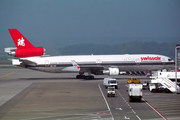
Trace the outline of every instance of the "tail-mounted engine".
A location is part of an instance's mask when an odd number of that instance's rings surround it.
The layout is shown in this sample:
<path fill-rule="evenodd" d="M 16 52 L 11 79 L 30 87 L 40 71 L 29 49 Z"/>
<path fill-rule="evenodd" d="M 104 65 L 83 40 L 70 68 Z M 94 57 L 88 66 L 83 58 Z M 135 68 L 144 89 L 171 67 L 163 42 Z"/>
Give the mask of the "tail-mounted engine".
<path fill-rule="evenodd" d="M 11 47 L 9 48 L 5 48 L 5 52 L 9 54 L 8 55 L 16 57 L 28 57 L 41 56 L 45 54 L 45 49 L 42 47 L 35 47 L 31 48 L 19 49 Z"/>

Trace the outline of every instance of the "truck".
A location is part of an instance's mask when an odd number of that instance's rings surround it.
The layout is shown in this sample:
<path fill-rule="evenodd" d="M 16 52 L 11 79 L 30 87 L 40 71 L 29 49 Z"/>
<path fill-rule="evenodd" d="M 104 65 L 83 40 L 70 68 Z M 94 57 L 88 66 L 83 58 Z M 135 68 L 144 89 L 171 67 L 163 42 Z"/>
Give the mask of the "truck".
<path fill-rule="evenodd" d="M 130 77 L 129 79 L 128 77 L 127 83 L 140 83 L 140 80 L 138 78 Z"/>
<path fill-rule="evenodd" d="M 115 97 L 115 87 L 108 87 L 107 90 L 107 97 L 111 97 L 109 96 Z"/>
<path fill-rule="evenodd" d="M 172 91 L 169 90 L 170 88 L 169 89 L 165 86 L 159 83 L 151 83 L 150 82 L 149 87 L 150 92 L 155 93 L 159 93 L 166 92 L 164 93 L 169 93 Z"/>
<path fill-rule="evenodd" d="M 112 78 L 111 78 L 107 77 L 109 78 L 104 78 L 103 82 L 103 86 L 104 84 L 105 88 L 110 87 L 116 87 L 114 88 L 118 89 L 118 84 L 116 79 Z"/>
<path fill-rule="evenodd" d="M 152 92 L 160 92 L 171 93 L 169 92 L 176 93 L 180 93 L 180 72 L 177 72 L 177 82 L 175 79 L 176 79 L 175 75 L 176 73 L 174 72 L 163 72 L 159 71 L 155 73 L 151 78 L 152 78 L 151 83 L 154 84 L 155 87 L 153 89 L 153 87 L 149 90 Z"/>
<path fill-rule="evenodd" d="M 142 84 L 128 84 L 128 90 L 129 102 L 132 102 L 133 100 L 137 100 L 141 101 L 142 96 L 142 92 L 143 86 Z"/>
<path fill-rule="evenodd" d="M 149 86 L 150 93 L 151 92 L 155 92 L 156 90 L 156 85 L 154 83 L 150 83 Z"/>

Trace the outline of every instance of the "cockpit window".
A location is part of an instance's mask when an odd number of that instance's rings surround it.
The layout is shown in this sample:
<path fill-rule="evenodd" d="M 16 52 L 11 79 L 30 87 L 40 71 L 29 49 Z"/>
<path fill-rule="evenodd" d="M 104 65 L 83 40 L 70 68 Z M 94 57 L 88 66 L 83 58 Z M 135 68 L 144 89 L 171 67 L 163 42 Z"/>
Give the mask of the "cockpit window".
<path fill-rule="evenodd" d="M 172 59 L 168 59 L 168 61 L 172 61 Z"/>

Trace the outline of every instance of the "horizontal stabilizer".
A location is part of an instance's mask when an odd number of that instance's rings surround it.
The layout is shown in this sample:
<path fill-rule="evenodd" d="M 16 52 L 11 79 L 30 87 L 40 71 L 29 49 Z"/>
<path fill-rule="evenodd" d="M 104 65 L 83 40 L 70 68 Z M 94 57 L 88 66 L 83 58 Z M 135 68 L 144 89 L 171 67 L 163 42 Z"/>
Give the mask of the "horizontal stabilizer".
<path fill-rule="evenodd" d="M 9 48 L 4 48 L 4 52 L 9 53 L 16 50 L 18 48 L 14 47 L 7 47 Z"/>
<path fill-rule="evenodd" d="M 23 63 L 18 60 L 20 59 L 12 59 L 12 64 L 16 66 L 20 66 L 20 64 Z"/>
<path fill-rule="evenodd" d="M 24 66 L 25 65 L 35 66 L 38 65 L 34 62 L 24 59 L 20 59 L 20 60 Z"/>

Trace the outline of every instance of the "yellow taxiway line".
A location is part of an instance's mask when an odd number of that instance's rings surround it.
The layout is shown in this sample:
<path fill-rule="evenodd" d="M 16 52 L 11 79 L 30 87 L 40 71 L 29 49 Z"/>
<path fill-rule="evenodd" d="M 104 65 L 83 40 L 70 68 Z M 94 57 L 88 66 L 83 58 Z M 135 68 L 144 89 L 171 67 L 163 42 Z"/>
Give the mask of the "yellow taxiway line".
<path fill-rule="evenodd" d="M 0 76 L 0 78 L 2 78 L 10 75 L 15 73 L 17 72 L 13 72 Z"/>

